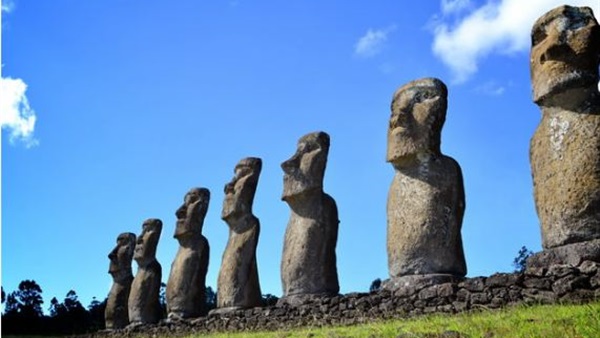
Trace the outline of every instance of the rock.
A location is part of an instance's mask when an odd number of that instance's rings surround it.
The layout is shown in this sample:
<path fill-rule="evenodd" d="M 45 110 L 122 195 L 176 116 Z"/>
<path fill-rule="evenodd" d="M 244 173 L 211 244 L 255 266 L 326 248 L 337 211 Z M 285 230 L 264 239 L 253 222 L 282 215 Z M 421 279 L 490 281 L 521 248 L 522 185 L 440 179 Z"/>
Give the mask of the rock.
<path fill-rule="evenodd" d="M 156 259 L 156 251 L 162 228 L 162 221 L 158 219 L 147 219 L 142 226 L 142 232 L 137 238 L 133 259 L 135 260 L 138 266 L 138 270 L 133 280 L 128 301 L 128 307 L 130 326 L 135 327 L 141 325 L 158 323 L 160 319 L 161 308 L 159 302 L 159 295 L 162 273 L 162 267 Z"/>
<path fill-rule="evenodd" d="M 530 157 L 534 187 L 535 203 L 541 226 L 543 248 L 548 249 L 572 243 L 587 241 L 600 238 L 600 101 L 598 68 L 600 57 L 600 28 L 590 8 L 582 7 L 561 6 L 550 11 L 537 20 L 532 29 L 531 74 L 534 102 L 542 109 L 542 119 L 531 140 Z"/>
<path fill-rule="evenodd" d="M 457 301 L 463 302 L 467 302 L 470 300 L 470 296 L 471 292 L 470 292 L 466 289 L 462 288 L 457 291 L 456 296 Z"/>
<path fill-rule="evenodd" d="M 579 267 L 580 272 L 589 275 L 594 275 L 599 269 L 600 271 L 600 263 L 592 261 L 586 260 Z"/>
<path fill-rule="evenodd" d="M 423 275 L 408 275 L 395 278 L 391 278 L 382 282 L 382 290 L 393 290 L 395 297 L 405 297 L 410 296 L 427 287 L 439 284 L 450 283 L 456 284 L 462 281 L 462 278 L 453 275 L 443 274 L 427 274 Z"/>
<path fill-rule="evenodd" d="M 533 288 L 541 290 L 551 290 L 552 284 L 551 280 L 549 278 L 545 278 L 529 277 L 531 278 L 526 278 L 523 283 L 525 287 L 529 288 Z"/>
<path fill-rule="evenodd" d="M 564 277 L 568 275 L 575 275 L 579 272 L 576 268 L 569 265 L 565 265 L 555 264 L 556 265 L 551 265 L 548 270 L 547 276 L 555 278 L 560 278 Z"/>
<path fill-rule="evenodd" d="M 526 263 L 527 268 L 526 273 L 528 273 L 532 269 L 541 268 L 545 269 L 553 265 L 568 265 L 573 267 L 577 267 L 584 261 L 589 261 L 600 262 L 600 239 L 570 244 L 544 250 L 529 257 Z"/>
<path fill-rule="evenodd" d="M 260 306 L 262 301 L 262 296 L 259 282 L 256 257 L 256 250 L 259 238 L 260 226 L 259 220 L 252 213 L 252 205 L 262 166 L 262 161 L 258 158 L 244 158 L 237 164 L 234 171 L 235 175 L 231 182 L 225 185 L 225 197 L 221 217 L 227 224 L 229 228 L 229 239 L 223 255 L 217 283 L 217 308 L 248 308 Z"/>
<path fill-rule="evenodd" d="M 447 103 L 447 88 L 439 79 L 425 78 L 408 83 L 396 91 L 392 103 L 392 113 L 388 130 L 387 159 L 395 168 L 395 175 L 389 191 L 387 205 L 387 245 L 389 273 L 391 278 L 416 274 L 450 274 L 463 277 L 466 273 L 466 265 L 462 246 L 461 229 L 465 203 L 462 173 L 459 165 L 455 160 L 442 154 L 440 148 L 441 131 L 445 118 Z"/>
<path fill-rule="evenodd" d="M 485 293 L 481 292 L 482 293 L 471 293 L 470 298 L 470 303 L 473 304 L 481 304 L 485 305 L 486 304 L 490 301 L 490 297 Z"/>
<path fill-rule="evenodd" d="M 207 311 L 206 306 L 205 283 L 209 260 L 209 242 L 202 234 L 202 230 L 210 199 L 210 191 L 205 188 L 193 188 L 184 196 L 184 203 L 176 210 L 177 221 L 174 236 L 179 243 L 179 248 L 172 264 L 166 290 L 167 313 L 169 317 L 190 318 L 205 316 Z"/>
<path fill-rule="evenodd" d="M 589 278 L 584 276 L 579 276 L 569 275 L 558 280 L 552 285 L 552 289 L 556 294 L 558 296 L 562 296 L 574 290 L 581 288 L 585 288 L 589 283 Z"/>
<path fill-rule="evenodd" d="M 457 289 L 456 284 L 454 283 L 445 283 L 436 286 L 437 288 L 437 297 L 452 297 Z"/>
<path fill-rule="evenodd" d="M 487 278 L 485 284 L 488 287 L 507 287 L 511 285 L 520 285 L 523 279 L 523 274 L 501 273 L 496 273 Z"/>
<path fill-rule="evenodd" d="M 129 324 L 128 305 L 129 295 L 133 279 L 132 268 L 132 261 L 134 250 L 136 243 L 136 236 L 132 233 L 122 233 L 116 238 L 117 246 L 107 255 L 110 261 L 109 272 L 113 279 L 113 284 L 107 298 L 105 313 L 105 328 L 111 330 L 124 328 Z"/>
<path fill-rule="evenodd" d="M 462 287 L 472 292 L 480 292 L 484 290 L 486 283 L 486 277 L 472 277 L 474 278 L 470 278 L 466 279 L 457 286 Z"/>
<path fill-rule="evenodd" d="M 291 213 L 285 234 L 281 267 L 281 275 L 283 287 L 283 296 L 281 301 L 285 302 L 284 298 L 297 295 L 336 295 L 339 291 L 339 285 L 337 271 L 335 247 L 336 249 L 339 222 L 336 203 L 331 197 L 323 192 L 323 181 L 330 141 L 329 136 L 323 132 L 315 132 L 303 136 L 298 142 L 298 147 L 296 153 L 281 165 L 284 172 L 284 189 L 282 198 L 290 207 Z"/>
<path fill-rule="evenodd" d="M 599 289 L 600 292 L 600 269 L 595 275 L 590 278 L 590 286 L 595 289 Z"/>

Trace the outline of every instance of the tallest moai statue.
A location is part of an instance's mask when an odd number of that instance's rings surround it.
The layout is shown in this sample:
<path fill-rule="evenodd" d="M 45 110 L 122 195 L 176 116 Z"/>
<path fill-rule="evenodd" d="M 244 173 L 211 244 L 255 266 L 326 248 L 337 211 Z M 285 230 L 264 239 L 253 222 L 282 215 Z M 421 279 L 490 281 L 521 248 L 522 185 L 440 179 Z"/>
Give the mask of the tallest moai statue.
<path fill-rule="evenodd" d="M 561 6 L 550 11 L 537 20 L 532 28 L 531 73 L 534 101 L 542 111 L 541 121 L 531 141 L 530 156 L 534 188 L 535 203 L 541 226 L 543 249 L 549 249 L 573 243 L 578 243 L 600 238 L 600 95 L 598 91 L 600 51 L 600 28 L 590 8 L 582 7 Z"/>

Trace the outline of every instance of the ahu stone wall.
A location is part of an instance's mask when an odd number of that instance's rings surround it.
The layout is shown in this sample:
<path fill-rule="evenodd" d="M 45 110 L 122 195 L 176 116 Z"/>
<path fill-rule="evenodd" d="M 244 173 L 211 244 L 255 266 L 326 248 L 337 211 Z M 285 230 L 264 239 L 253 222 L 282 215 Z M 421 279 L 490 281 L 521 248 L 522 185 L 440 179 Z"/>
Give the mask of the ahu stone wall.
<path fill-rule="evenodd" d="M 472 310 L 485 309 L 493 309 L 520 304 L 581 303 L 600 300 L 600 257 L 593 257 L 593 260 L 585 260 L 575 264 L 550 264 L 545 267 L 530 267 L 523 273 L 498 273 L 488 277 L 458 278 L 449 282 L 436 283 L 444 279 L 415 277 L 411 282 L 392 291 L 384 290 L 367 293 L 355 293 L 326 297 L 315 296 L 306 298 L 300 305 L 292 306 L 286 303 L 276 306 L 233 311 L 228 313 L 214 314 L 199 318 L 183 320 L 165 320 L 155 325 L 143 325 L 115 331 L 95 333 L 87 337 L 122 337 L 154 334 L 176 336 L 197 333 L 244 331 L 285 330 L 309 326 L 314 327 L 330 325 L 349 325 L 384 319 L 401 318 L 434 313 L 455 313 Z"/>

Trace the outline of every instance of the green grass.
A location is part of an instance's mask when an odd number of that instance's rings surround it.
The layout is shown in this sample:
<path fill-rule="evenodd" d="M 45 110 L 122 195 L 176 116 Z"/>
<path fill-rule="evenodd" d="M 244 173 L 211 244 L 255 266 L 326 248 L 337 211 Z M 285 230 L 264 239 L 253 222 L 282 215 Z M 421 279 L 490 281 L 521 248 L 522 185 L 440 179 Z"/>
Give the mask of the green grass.
<path fill-rule="evenodd" d="M 343 337 L 455 337 L 456 333 L 460 333 L 460 337 L 552 337 L 560 338 L 569 337 L 586 337 L 595 338 L 600 337 L 600 302 L 583 305 L 548 305 L 520 306 L 491 311 L 485 310 L 454 315 L 435 315 L 352 326 L 342 327 L 308 328 L 291 331 L 261 332 L 247 333 L 230 333 L 214 334 L 206 336 L 189 336 L 188 338 L 200 337 L 235 338 L 274 337 L 280 338 L 307 337 L 315 338 L 320 337 L 330 338 Z"/>

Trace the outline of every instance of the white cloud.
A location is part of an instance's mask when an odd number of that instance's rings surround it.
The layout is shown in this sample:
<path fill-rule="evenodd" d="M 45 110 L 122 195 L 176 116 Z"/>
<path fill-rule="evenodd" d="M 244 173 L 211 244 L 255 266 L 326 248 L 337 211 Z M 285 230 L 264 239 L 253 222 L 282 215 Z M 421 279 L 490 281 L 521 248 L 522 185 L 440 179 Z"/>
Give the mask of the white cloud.
<path fill-rule="evenodd" d="M 472 1 L 468 0 L 442 0 L 441 3 L 441 9 L 443 14 L 446 15 L 457 13 L 462 11 L 470 7 Z"/>
<path fill-rule="evenodd" d="M 388 37 L 388 34 L 392 32 L 395 28 L 395 26 L 390 26 L 390 27 L 383 29 L 376 30 L 368 29 L 367 33 L 359 39 L 355 46 L 354 51 L 356 55 L 363 57 L 372 57 L 380 53 L 382 50 Z"/>
<path fill-rule="evenodd" d="M 12 12 L 15 6 L 13 1 L 7 0 L 0 0 L 1 4 L 1 12 L 5 12 L 8 13 Z"/>
<path fill-rule="evenodd" d="M 0 78 L 0 125 L 2 130 L 6 129 L 10 133 L 9 138 L 10 143 L 13 144 L 17 141 L 23 142 L 27 148 L 37 145 L 39 143 L 33 136 L 36 119 L 35 111 L 30 107 L 25 92 L 28 86 L 20 79 L 4 78 Z"/>
<path fill-rule="evenodd" d="M 434 24 L 434 40 L 432 48 L 435 55 L 452 70 L 455 82 L 464 82 L 477 72 L 479 60 L 492 53 L 507 54 L 526 51 L 530 48 L 530 34 L 531 28 L 536 19 L 553 8 L 564 4 L 564 0 L 511 0 L 489 1 L 484 5 L 471 11 L 455 23 L 450 23 L 447 14 L 463 7 L 463 2 L 469 1 L 453 0 L 442 0 L 442 10 L 446 15 Z M 596 0 L 572 0 L 569 5 L 576 6 L 591 6 L 597 16 L 600 11 L 600 3 Z"/>
<path fill-rule="evenodd" d="M 474 92 L 489 96 L 500 96 L 504 93 L 506 89 L 505 87 L 500 85 L 493 81 L 488 81 L 474 88 Z"/>

